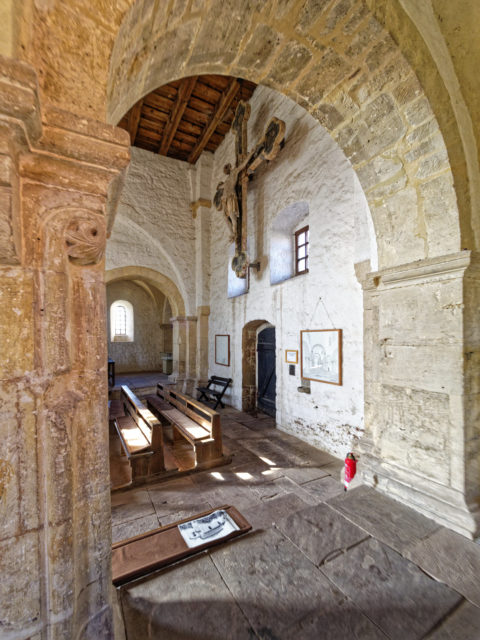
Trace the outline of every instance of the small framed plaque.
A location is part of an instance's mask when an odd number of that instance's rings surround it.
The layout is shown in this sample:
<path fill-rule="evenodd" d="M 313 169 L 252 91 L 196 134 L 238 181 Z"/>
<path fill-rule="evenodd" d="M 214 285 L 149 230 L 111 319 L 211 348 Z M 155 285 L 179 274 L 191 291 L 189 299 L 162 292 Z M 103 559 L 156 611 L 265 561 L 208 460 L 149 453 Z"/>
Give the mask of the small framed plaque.
<path fill-rule="evenodd" d="M 226 366 L 230 366 L 230 336 L 226 334 L 216 334 L 215 337 L 215 363 L 221 365 Z"/>
<path fill-rule="evenodd" d="M 289 364 L 297 364 L 298 362 L 298 350 L 291 350 L 287 349 L 286 351 L 285 349 L 285 362 Z"/>

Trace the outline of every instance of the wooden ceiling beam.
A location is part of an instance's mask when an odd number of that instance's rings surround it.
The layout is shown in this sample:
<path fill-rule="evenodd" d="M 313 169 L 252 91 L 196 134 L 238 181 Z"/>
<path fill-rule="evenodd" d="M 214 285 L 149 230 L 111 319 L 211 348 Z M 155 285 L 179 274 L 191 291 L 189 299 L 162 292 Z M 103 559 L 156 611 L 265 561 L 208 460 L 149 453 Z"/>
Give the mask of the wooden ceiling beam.
<path fill-rule="evenodd" d="M 137 133 L 140 120 L 143 103 L 143 99 L 141 99 L 133 106 L 129 112 L 128 117 L 128 131 L 130 135 L 131 145 L 134 145 Z"/>
<path fill-rule="evenodd" d="M 228 109 L 240 89 L 241 85 L 238 79 L 233 79 L 223 93 L 219 102 L 211 116 L 198 141 L 188 158 L 188 162 L 194 164 L 209 141 L 217 126 L 223 118 L 225 113 Z"/>
<path fill-rule="evenodd" d="M 159 148 L 158 153 L 166 156 L 177 131 L 178 127 L 196 84 L 197 80 L 197 76 L 189 77 L 179 86 L 177 96 L 168 120 L 165 126 L 161 144 Z"/>

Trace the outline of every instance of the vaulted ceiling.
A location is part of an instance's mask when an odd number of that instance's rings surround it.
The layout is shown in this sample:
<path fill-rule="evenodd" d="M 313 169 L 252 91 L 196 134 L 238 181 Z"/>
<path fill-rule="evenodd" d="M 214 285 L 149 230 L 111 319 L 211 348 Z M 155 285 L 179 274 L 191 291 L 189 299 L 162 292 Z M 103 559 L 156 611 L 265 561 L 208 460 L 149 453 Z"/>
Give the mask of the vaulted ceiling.
<path fill-rule="evenodd" d="M 256 87 L 254 83 L 239 78 L 217 75 L 202 75 L 185 78 L 165 85 L 155 90 L 136 103 L 124 116 L 118 125 L 129 132 L 132 145 L 166 156 L 186 161 L 194 164 L 204 150 L 214 152 L 220 144 L 231 126 L 237 105 L 240 100 L 249 101 Z"/>

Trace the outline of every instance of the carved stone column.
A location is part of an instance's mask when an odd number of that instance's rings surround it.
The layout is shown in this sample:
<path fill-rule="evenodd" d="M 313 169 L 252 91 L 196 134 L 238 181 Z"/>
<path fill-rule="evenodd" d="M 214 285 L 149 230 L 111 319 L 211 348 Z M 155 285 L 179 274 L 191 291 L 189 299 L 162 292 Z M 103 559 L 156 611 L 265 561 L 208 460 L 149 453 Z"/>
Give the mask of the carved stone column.
<path fill-rule="evenodd" d="M 480 293 L 480 273 L 478 257 L 466 251 L 417 262 L 366 275 L 363 279 L 364 308 L 365 435 L 361 443 L 361 465 L 366 481 L 447 526 L 469 537 L 478 536 L 479 518 L 478 498 L 480 494 L 479 455 L 480 428 L 478 424 L 480 335 L 478 320 Z"/>
<path fill-rule="evenodd" d="M 6 631 L 37 634 L 42 638 L 111 638 L 110 571 L 111 530 L 109 493 L 104 263 L 109 192 L 118 187 L 118 177 L 129 162 L 128 137 L 124 132 L 47 106 L 40 110 L 35 73 L 28 65 L 0 59 L 0 163 L 3 173 L 0 179 L 0 275 L 1 281 L 0 330 L 10 337 L 0 355 L 2 417 L 0 445 L 0 464 L 6 467 L 8 480 L 0 492 L 3 547 L 0 551 L 2 580 L 10 585 L 9 609 L 0 613 L 0 627 Z"/>

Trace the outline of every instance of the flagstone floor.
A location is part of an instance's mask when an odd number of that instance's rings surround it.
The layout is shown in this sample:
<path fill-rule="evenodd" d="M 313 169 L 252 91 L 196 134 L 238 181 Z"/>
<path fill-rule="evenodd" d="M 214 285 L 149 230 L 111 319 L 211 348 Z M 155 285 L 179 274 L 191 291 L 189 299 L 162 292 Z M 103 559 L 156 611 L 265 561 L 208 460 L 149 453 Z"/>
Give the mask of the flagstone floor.
<path fill-rule="evenodd" d="M 220 505 L 234 504 L 253 525 L 252 531 L 241 538 L 220 545 L 176 565 L 126 585 L 117 590 L 116 622 L 119 637 L 128 640 L 219 640 L 262 639 L 266 640 L 381 639 L 480 640 L 480 546 L 363 485 L 344 492 L 340 480 L 341 462 L 276 429 L 272 419 L 260 414 L 256 418 L 228 407 L 221 412 L 225 448 L 234 455 L 231 465 L 112 495 L 113 541 L 117 541 Z"/>

